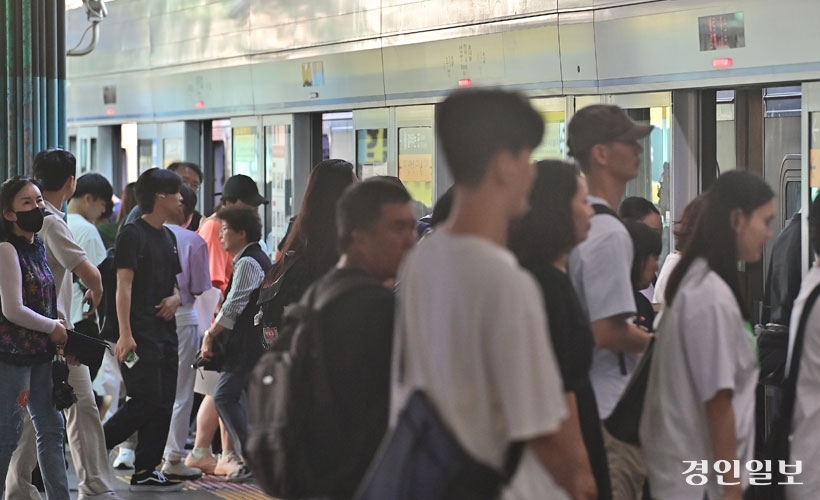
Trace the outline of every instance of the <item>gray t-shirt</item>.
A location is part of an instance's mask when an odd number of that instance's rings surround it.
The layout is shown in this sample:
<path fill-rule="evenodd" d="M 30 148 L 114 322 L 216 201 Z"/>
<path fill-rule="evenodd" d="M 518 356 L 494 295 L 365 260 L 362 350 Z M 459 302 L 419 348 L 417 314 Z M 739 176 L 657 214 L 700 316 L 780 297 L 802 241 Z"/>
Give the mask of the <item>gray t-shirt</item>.
<path fill-rule="evenodd" d="M 626 322 L 636 311 L 630 276 L 634 250 L 632 240 L 622 222 L 609 214 L 599 214 L 592 217 L 589 237 L 571 252 L 569 259 L 569 276 L 590 323 L 605 318 L 622 316 Z M 590 377 L 593 386 L 601 419 L 608 417 L 626 386 L 638 360 L 638 355 L 625 353 L 622 357 L 616 351 L 595 347 Z M 589 195 L 589 203 L 607 205 L 607 201 Z"/>

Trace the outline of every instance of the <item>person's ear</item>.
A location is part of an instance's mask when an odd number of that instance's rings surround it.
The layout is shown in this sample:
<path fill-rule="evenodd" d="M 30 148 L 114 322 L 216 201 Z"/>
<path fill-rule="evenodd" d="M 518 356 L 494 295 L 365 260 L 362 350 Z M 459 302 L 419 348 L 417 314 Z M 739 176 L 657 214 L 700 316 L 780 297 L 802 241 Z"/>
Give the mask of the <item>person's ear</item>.
<path fill-rule="evenodd" d="M 17 217 L 13 210 L 4 209 L 6 210 L 3 210 L 3 215 L 4 219 L 14 223 L 17 219 Z"/>
<path fill-rule="evenodd" d="M 745 216 L 740 208 L 734 208 L 730 213 L 730 225 L 736 234 L 739 232 L 743 222 L 745 220 Z"/>
<path fill-rule="evenodd" d="M 605 165 L 607 162 L 609 154 L 609 148 L 604 144 L 594 144 L 590 150 L 589 155 L 590 160 L 594 163 L 600 165 Z"/>

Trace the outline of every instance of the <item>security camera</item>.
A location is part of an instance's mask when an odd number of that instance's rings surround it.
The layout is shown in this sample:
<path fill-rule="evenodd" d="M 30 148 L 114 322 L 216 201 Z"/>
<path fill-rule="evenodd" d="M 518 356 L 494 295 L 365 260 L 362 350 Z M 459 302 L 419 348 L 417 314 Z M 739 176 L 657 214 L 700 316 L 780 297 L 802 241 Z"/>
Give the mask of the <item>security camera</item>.
<path fill-rule="evenodd" d="M 107 7 L 105 5 L 105 0 L 83 0 L 83 3 L 86 9 L 88 17 L 90 21 L 100 21 L 108 15 Z"/>

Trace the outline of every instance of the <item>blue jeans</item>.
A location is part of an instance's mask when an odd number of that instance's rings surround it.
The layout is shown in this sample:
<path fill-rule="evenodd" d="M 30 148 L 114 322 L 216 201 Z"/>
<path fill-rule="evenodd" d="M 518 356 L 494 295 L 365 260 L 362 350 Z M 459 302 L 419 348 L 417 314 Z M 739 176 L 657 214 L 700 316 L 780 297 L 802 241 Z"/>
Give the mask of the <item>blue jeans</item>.
<path fill-rule="evenodd" d="M 65 428 L 63 415 L 55 409 L 52 399 L 52 370 L 50 361 L 30 366 L 20 366 L 0 362 L 0 422 L 0 477 L 5 478 L 8 471 L 10 459 L 17 446 L 22 429 L 22 411 L 25 411 L 25 398 L 28 397 L 27 406 L 36 435 L 37 453 L 47 495 L 50 500 L 66 500 L 70 499 L 67 477 L 63 443 Z M 4 482 L 0 482 L 0 498 L 4 493 Z"/>
<path fill-rule="evenodd" d="M 226 427 L 237 451 L 242 455 L 245 447 L 248 434 L 248 422 L 246 389 L 253 365 L 245 369 L 220 373 L 214 395 L 214 402 L 218 413 Z"/>

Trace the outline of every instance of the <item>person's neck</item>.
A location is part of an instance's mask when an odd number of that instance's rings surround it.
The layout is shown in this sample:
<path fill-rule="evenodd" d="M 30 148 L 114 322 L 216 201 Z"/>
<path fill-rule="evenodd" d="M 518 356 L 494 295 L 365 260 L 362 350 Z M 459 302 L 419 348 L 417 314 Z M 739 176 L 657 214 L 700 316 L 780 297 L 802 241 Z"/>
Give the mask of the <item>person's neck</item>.
<path fill-rule="evenodd" d="M 568 259 L 569 253 L 564 253 L 560 255 L 554 260 L 553 259 L 552 265 L 561 271 L 566 274 L 568 267 Z"/>
<path fill-rule="evenodd" d="M 44 200 L 48 202 L 58 210 L 61 210 L 63 205 L 66 200 L 65 196 L 63 195 L 62 191 L 43 191 L 42 195 Z"/>
<path fill-rule="evenodd" d="M 504 206 L 504 201 L 497 190 L 489 189 L 482 189 L 470 190 L 456 187 L 456 192 L 450 217 L 445 224 L 446 229 L 456 235 L 469 235 L 485 239 L 501 247 L 506 247 L 509 221 L 509 216 L 498 208 Z"/>
<path fill-rule="evenodd" d="M 34 237 L 36 233 L 23 231 L 15 225 L 13 230 L 13 234 L 29 242 L 29 243 L 33 243 Z"/>
<path fill-rule="evenodd" d="M 143 214 L 141 218 L 147 223 L 153 227 L 157 229 L 161 229 L 166 219 L 166 215 L 155 211 L 149 214 Z"/>
<path fill-rule="evenodd" d="M 590 195 L 605 200 L 613 210 L 617 211 L 626 189 L 626 183 L 616 178 L 605 172 L 599 169 L 591 172 L 587 175 L 587 181 Z"/>
<path fill-rule="evenodd" d="M 382 283 L 388 288 L 392 288 L 396 276 L 383 276 L 373 270 L 371 266 L 368 265 L 368 260 L 366 256 L 353 251 L 342 254 L 336 265 L 337 269 L 352 270 L 357 270 L 363 272 Z"/>
<path fill-rule="evenodd" d="M 80 215 L 89 222 L 94 223 L 82 210 L 79 198 L 74 198 L 69 200 L 67 210 L 68 214 Z"/>

